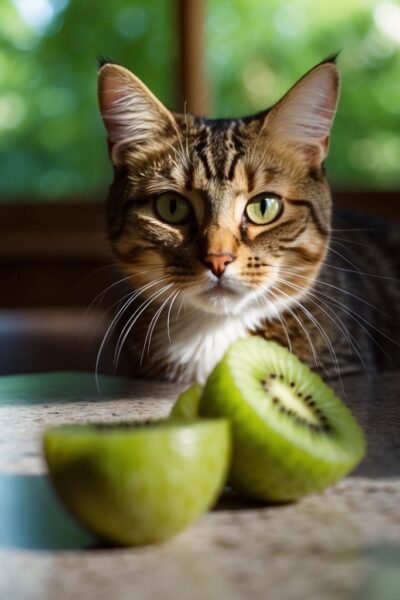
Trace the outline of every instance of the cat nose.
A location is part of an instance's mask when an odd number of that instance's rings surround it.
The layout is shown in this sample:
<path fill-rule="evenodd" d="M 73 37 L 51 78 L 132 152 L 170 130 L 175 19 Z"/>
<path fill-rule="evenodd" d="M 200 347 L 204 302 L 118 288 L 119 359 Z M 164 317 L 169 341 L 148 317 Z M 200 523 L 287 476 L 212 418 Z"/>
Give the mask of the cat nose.
<path fill-rule="evenodd" d="M 217 277 L 221 277 L 221 276 L 225 270 L 226 266 L 234 260 L 234 257 L 230 254 L 209 254 L 204 257 L 203 261 L 207 266 Z"/>

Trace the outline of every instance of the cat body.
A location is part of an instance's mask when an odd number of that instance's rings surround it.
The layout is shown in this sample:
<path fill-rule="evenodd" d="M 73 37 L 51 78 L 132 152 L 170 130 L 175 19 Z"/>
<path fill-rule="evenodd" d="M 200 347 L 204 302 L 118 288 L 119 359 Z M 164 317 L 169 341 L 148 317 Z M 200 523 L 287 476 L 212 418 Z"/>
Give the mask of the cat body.
<path fill-rule="evenodd" d="M 323 166 L 339 92 L 339 76 L 335 62 L 329 60 L 310 70 L 271 110 L 241 119 L 212 120 L 170 113 L 135 76 L 121 66 L 107 63 L 100 70 L 99 92 L 101 111 L 108 133 L 110 154 L 116 172 L 107 203 L 109 233 L 114 252 L 132 290 L 113 322 L 124 321 L 115 351 L 116 362 L 125 345 L 130 349 L 133 375 L 202 383 L 234 339 L 256 334 L 286 346 L 302 360 L 329 378 L 365 369 L 370 370 L 385 362 L 385 352 L 394 355 L 396 348 L 388 338 L 397 336 L 394 325 L 399 296 L 395 259 L 386 256 L 387 272 L 382 273 L 375 258 L 382 251 L 362 227 L 354 226 L 348 215 L 332 225 L 332 201 Z M 398 238 L 395 234 L 391 253 L 398 256 Z M 384 308 L 391 310 L 391 316 L 381 315 Z M 353 253 L 361 266 L 354 265 Z"/>

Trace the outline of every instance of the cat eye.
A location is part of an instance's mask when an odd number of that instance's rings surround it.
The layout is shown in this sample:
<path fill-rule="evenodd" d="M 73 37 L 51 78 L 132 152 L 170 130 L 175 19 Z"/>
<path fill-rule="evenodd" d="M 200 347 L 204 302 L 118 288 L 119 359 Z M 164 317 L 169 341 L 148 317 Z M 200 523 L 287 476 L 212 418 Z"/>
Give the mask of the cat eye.
<path fill-rule="evenodd" d="M 178 194 L 171 192 L 167 192 L 158 196 L 155 201 L 155 210 L 158 216 L 164 221 L 168 223 L 177 225 L 185 223 L 189 218 L 192 212 L 191 204 L 184 198 Z"/>
<path fill-rule="evenodd" d="M 278 218 L 282 212 L 283 206 L 280 198 L 272 194 L 263 194 L 251 200 L 247 205 L 245 209 L 245 215 L 250 222 L 257 225 L 264 225 L 272 222 Z"/>

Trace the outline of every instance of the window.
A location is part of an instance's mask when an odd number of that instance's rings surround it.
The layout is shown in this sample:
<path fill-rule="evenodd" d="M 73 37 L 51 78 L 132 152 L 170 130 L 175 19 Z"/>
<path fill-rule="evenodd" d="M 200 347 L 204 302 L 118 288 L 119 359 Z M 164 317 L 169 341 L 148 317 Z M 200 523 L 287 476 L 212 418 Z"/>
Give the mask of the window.
<path fill-rule="evenodd" d="M 134 70 L 167 105 L 174 108 L 182 104 L 177 75 L 177 3 L 170 0 L 115 0 L 108 2 L 64 0 L 3 0 L 0 7 L 0 201 L 102 199 L 111 177 L 103 127 L 98 112 L 96 97 L 96 56 L 103 53 Z M 332 53 L 341 50 L 339 61 L 343 74 L 342 100 L 334 129 L 328 168 L 331 180 L 336 188 L 398 188 L 400 183 L 400 5 L 386 0 L 337 0 L 333 2 L 265 0 L 209 0 L 205 4 L 205 58 L 210 86 L 208 105 L 213 116 L 236 116 L 257 111 L 269 106 L 309 68 Z"/>
<path fill-rule="evenodd" d="M 0 196 L 4 202 L 13 198 L 25 201 L 86 198 L 96 200 L 104 198 L 104 190 L 112 176 L 107 154 L 104 129 L 99 115 L 96 94 L 97 57 L 103 53 L 118 62 L 131 66 L 166 104 L 174 105 L 177 85 L 173 75 L 176 56 L 175 12 L 173 3 L 168 0 L 115 0 L 108 2 L 69 0 L 3 0 L 0 6 L 0 28 L 3 38 L 0 44 Z"/>

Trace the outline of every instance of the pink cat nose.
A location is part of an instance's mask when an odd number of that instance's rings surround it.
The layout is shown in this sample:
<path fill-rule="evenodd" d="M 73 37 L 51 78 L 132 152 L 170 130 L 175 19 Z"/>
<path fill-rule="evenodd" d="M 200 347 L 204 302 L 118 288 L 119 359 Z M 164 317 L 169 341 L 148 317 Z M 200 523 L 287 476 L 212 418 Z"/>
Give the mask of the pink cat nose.
<path fill-rule="evenodd" d="M 209 254 L 204 257 L 203 261 L 207 266 L 217 277 L 221 277 L 221 276 L 225 270 L 226 266 L 234 260 L 233 256 L 229 254 Z"/>

